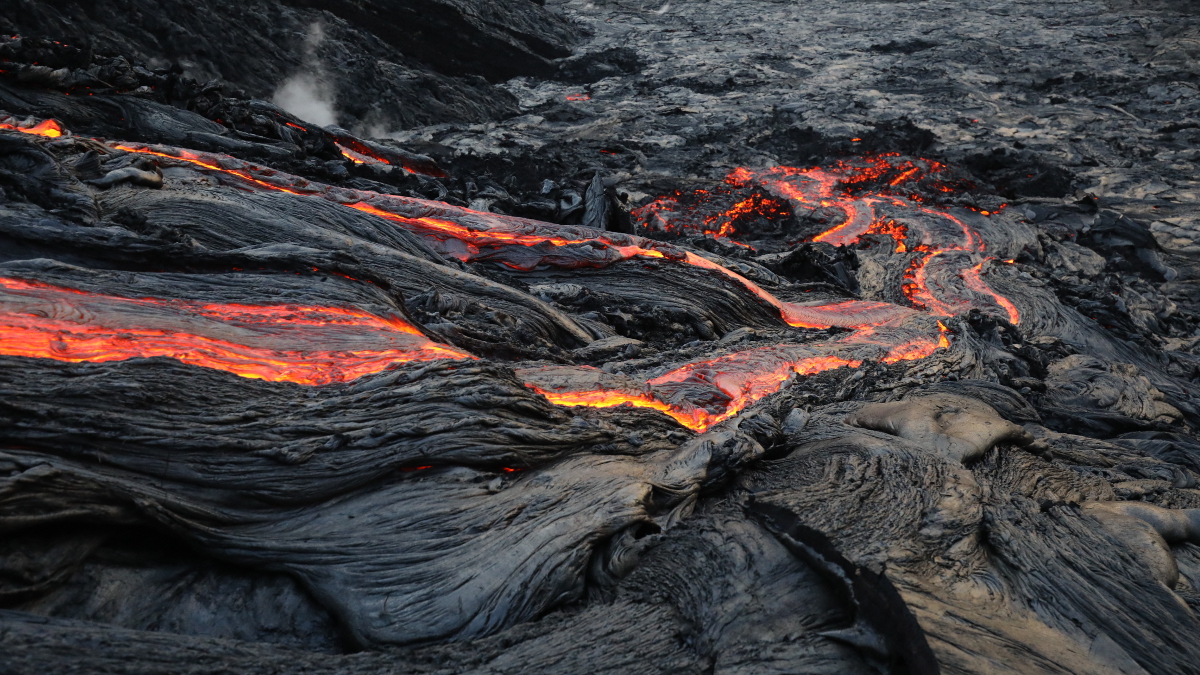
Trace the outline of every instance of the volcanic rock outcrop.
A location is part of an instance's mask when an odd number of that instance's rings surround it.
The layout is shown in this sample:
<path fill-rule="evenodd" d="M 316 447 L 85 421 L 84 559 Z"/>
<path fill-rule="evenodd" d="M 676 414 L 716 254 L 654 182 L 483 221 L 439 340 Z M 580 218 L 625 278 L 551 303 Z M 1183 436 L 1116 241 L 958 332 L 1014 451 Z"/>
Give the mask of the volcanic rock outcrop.
<path fill-rule="evenodd" d="M 175 5 L 154 2 L 47 2 L 15 0 L 0 11 L 0 33 L 56 39 L 58 49 L 48 46 L 31 64 L 17 70 L 17 77 L 36 84 L 78 85 L 85 75 L 73 71 L 83 68 L 91 85 L 130 90 L 154 84 L 140 81 L 157 68 L 231 92 L 267 100 L 288 75 L 316 70 L 335 96 L 342 126 L 362 125 L 384 130 L 449 122 L 481 122 L 517 112 L 513 96 L 489 84 L 517 75 L 550 74 L 555 68 L 551 60 L 568 56 L 577 31 L 560 16 L 526 0 L 510 3 L 441 0 L 357 2 L 320 0 L 291 2 L 206 0 Z"/>

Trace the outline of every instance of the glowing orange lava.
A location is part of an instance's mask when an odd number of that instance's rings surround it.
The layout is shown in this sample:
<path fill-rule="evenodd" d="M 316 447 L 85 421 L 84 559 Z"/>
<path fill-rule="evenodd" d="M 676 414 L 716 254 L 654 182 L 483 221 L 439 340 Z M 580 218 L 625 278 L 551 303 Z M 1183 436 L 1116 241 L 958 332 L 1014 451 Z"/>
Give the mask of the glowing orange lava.
<path fill-rule="evenodd" d="M 882 234 L 891 237 L 896 243 L 896 252 L 903 253 L 908 251 L 907 242 L 908 230 L 906 226 L 900 223 L 890 219 L 878 219 L 868 229 L 864 234 Z"/>
<path fill-rule="evenodd" d="M 792 377 L 863 364 L 867 359 L 891 363 L 924 358 L 951 345 L 945 324 L 917 310 L 883 302 L 853 300 L 806 304 L 782 301 L 745 277 L 696 253 L 655 240 L 575 226 L 561 226 L 456 207 L 448 204 L 328 186 L 222 155 L 161 147 L 111 143 L 114 149 L 146 154 L 228 176 L 240 187 L 323 199 L 379 217 L 426 238 L 441 254 L 465 261 L 494 260 L 517 270 L 549 265 L 601 267 L 632 258 L 656 259 L 694 266 L 725 277 L 776 310 L 792 326 L 813 328 L 846 327 L 855 331 L 824 343 L 762 347 L 685 365 L 646 382 L 642 391 L 595 389 L 571 392 L 530 381 L 526 385 L 556 404 L 606 407 L 624 405 L 659 410 L 693 430 L 704 431 L 778 390 Z M 397 317 L 381 317 L 350 308 L 198 303 L 180 300 L 116 298 L 31 282 L 0 279 L 0 353 L 72 361 L 106 361 L 160 355 L 249 377 L 306 384 L 343 382 L 410 360 L 474 358 L 470 354 L 427 340 L 417 328 Z M 812 239 L 838 245 L 854 244 L 865 234 L 889 235 L 897 245 L 893 254 L 911 256 L 903 292 L 914 306 L 937 316 L 952 316 L 976 305 L 1001 307 L 1014 325 L 1020 319 L 1016 307 L 983 282 L 983 239 L 961 219 L 949 213 L 915 205 L 888 192 L 850 194 L 868 184 L 898 187 L 942 171 L 940 163 L 882 155 L 843 161 L 827 168 L 777 167 L 759 172 L 739 167 L 725 179 L 731 186 L 756 182 L 796 207 L 842 210 L 845 220 Z M 755 196 L 703 222 L 720 236 L 733 235 L 737 219 L 760 208 L 773 208 L 771 201 Z M 19 123 L 5 117 L 0 126 L 53 138 L 64 133 L 53 121 Z M 308 350 L 302 345 L 368 339 L 384 344 L 362 348 Z M 138 316 L 152 308 L 159 324 L 134 327 L 104 317 Z M 364 147 L 338 145 L 355 162 L 386 161 Z M 82 299 L 95 306 L 87 312 L 57 312 L 45 308 Z M 906 221 L 880 216 L 880 210 L 904 208 L 922 217 Z M 219 335 L 185 329 L 198 320 L 216 323 Z M 570 255 L 555 253 L 557 247 L 572 247 Z"/>
<path fill-rule="evenodd" d="M 47 119 L 32 125 L 27 126 L 10 117 L 0 118 L 0 129 L 9 130 L 15 130 L 24 133 L 41 136 L 48 138 L 58 138 L 64 135 L 64 131 L 60 125 L 53 119 Z"/>
<path fill-rule="evenodd" d="M 645 392 L 611 390 L 557 391 L 530 383 L 525 384 L 555 404 L 606 408 L 625 405 L 656 410 L 668 415 L 684 426 L 695 431 L 703 431 L 720 422 L 735 416 L 749 405 L 777 391 L 792 375 L 808 375 L 842 367 L 858 367 L 862 362 L 833 356 L 815 356 L 793 359 L 777 348 L 768 347 L 724 356 L 713 360 L 688 364 L 649 381 Z M 662 385 L 689 383 L 708 385 L 723 394 L 722 410 L 716 412 L 686 402 L 668 403 L 660 399 Z"/>
<path fill-rule="evenodd" d="M 381 317 L 352 308 L 287 305 L 260 305 L 205 303 L 183 300 L 108 296 L 36 282 L 0 277 L 0 354 L 78 362 L 109 362 L 141 357 L 167 357 L 186 363 L 221 370 L 250 378 L 310 385 L 346 382 L 405 362 L 445 359 L 474 359 L 473 355 L 427 340 L 418 329 L 397 316 Z M 346 350 L 310 349 L 309 344 L 321 344 L 341 341 Z M 192 328 L 210 328 L 216 335 L 188 330 Z"/>
<path fill-rule="evenodd" d="M 891 162 L 891 155 L 839 164 L 830 169 L 779 167 L 758 172 L 738 167 L 727 176 L 726 183 L 742 187 L 754 181 L 797 206 L 842 210 L 843 221 L 812 239 L 837 245 L 855 244 L 864 234 L 888 235 L 895 243 L 894 254 L 912 255 L 901 289 L 913 306 L 937 316 L 952 316 L 973 308 L 1000 307 L 1015 325 L 1020 317 L 1014 303 L 995 292 L 981 278 L 984 260 L 963 268 L 962 259 L 977 259 L 987 249 L 981 237 L 958 216 L 881 193 L 853 196 L 843 191 L 849 185 L 878 180 L 893 188 L 943 169 L 937 162 Z M 647 392 L 554 392 L 549 399 L 564 404 L 603 407 L 627 404 L 661 410 L 689 428 L 702 431 L 736 414 L 755 401 L 780 389 L 793 374 L 809 374 L 840 367 L 858 367 L 863 360 L 849 355 L 860 353 L 888 364 L 921 359 L 951 347 L 947 326 L 935 320 L 936 330 L 912 328 L 914 312 L 886 303 L 851 301 L 810 306 L 774 301 L 788 324 L 803 326 L 842 326 L 856 329 L 854 333 L 814 347 L 779 346 L 746 351 L 684 366 L 647 382 Z M 754 199 L 743 199 L 714 217 L 704 218 L 695 230 L 722 237 L 734 236 L 733 222 L 758 205 Z M 679 193 L 642 208 L 642 222 L 657 221 L 659 228 L 674 232 L 687 224 L 667 218 L 681 211 Z M 707 408 L 663 402 L 671 399 L 659 390 L 671 386 L 688 386 L 711 402 Z M 911 224 L 880 215 L 880 209 L 907 211 L 921 217 L 909 219 L 920 229 L 914 234 Z M 933 184 L 933 189 L 948 190 L 944 184 Z M 704 395 L 704 384 L 716 391 Z"/>
<path fill-rule="evenodd" d="M 446 174 L 428 158 L 419 158 L 404 155 L 348 135 L 337 135 L 335 143 L 342 156 L 356 164 L 368 164 L 398 167 L 410 174 L 421 174 L 437 178 L 445 178 Z"/>
<path fill-rule="evenodd" d="M 981 296 L 977 303 L 966 303 L 962 300 L 948 301 L 931 288 L 931 268 L 942 266 L 944 254 L 955 252 L 982 255 L 987 248 L 981 237 L 959 217 L 947 211 L 916 205 L 883 192 L 854 196 L 845 191 L 850 186 L 871 181 L 882 181 L 889 186 L 896 187 L 942 171 L 943 165 L 925 160 L 896 160 L 897 155 L 889 154 L 842 161 L 829 168 L 811 168 L 777 167 L 757 172 L 742 168 L 732 171 L 725 180 L 731 184 L 744 185 L 754 181 L 799 206 L 841 209 L 845 216 L 841 223 L 813 237 L 813 241 L 842 245 L 856 244 L 864 235 L 885 234 L 896 242 L 895 253 L 916 253 L 904 275 L 902 292 L 915 308 L 941 316 L 952 316 L 977 306 L 981 309 L 1000 308 L 1014 325 L 1019 321 L 1019 312 L 1012 303 L 989 287 L 981 276 L 982 262 L 968 268 L 954 271 L 949 280 Z M 914 222 L 922 223 L 919 240 L 914 243 L 911 225 L 880 214 L 881 209 L 912 213 L 921 217 Z M 862 321 L 855 325 L 835 324 L 850 327 L 866 327 L 874 322 Z M 946 270 L 939 269 L 944 284 L 947 280 Z"/>
<path fill-rule="evenodd" d="M 576 245 L 588 247 L 595 259 L 574 262 L 576 266 L 604 266 L 635 257 L 673 259 L 718 273 L 741 285 L 769 305 L 779 310 L 784 321 L 795 327 L 822 328 L 857 325 L 845 309 L 829 313 L 819 308 L 782 302 L 756 284 L 729 269 L 693 253 L 656 241 L 581 227 L 557 226 L 421 200 L 364 191 L 336 189 L 236 160 L 224 160 L 219 156 L 183 150 L 172 154 L 161 150 L 114 143 L 114 148 L 180 161 L 235 177 L 255 187 L 298 195 L 318 196 L 357 210 L 381 217 L 417 233 L 432 237 L 436 249 L 464 261 L 474 260 L 484 248 L 494 252 L 500 247 L 514 244 L 526 247 L 544 245 L 563 246 Z M 401 214 L 405 212 L 441 212 L 456 219 L 427 216 L 412 217 Z M 528 262 L 504 261 L 515 269 L 529 269 Z M 865 309 L 876 312 L 883 303 L 866 303 Z M 451 247 L 437 246 L 449 239 L 464 244 Z M 563 236 L 572 231 L 578 236 Z M 541 259 L 531 259 L 536 266 Z"/>
<path fill-rule="evenodd" d="M 657 410 L 670 416 L 685 426 L 697 431 L 707 428 L 707 424 L 697 419 L 697 415 L 683 412 L 678 406 L 671 406 L 647 394 L 599 390 L 557 392 L 526 383 L 527 387 L 544 396 L 551 402 L 557 405 L 597 407 L 602 408 L 626 405 Z"/>
<path fill-rule="evenodd" d="M 384 160 L 378 160 L 364 154 L 359 153 L 352 149 L 335 143 L 341 152 L 342 156 L 356 164 L 389 164 Z"/>
<path fill-rule="evenodd" d="M 1008 299 L 997 293 L 982 280 L 982 270 L 984 262 L 980 263 L 964 271 L 963 278 L 967 286 L 976 292 L 990 296 L 999 305 L 1004 309 L 1011 324 L 1016 325 L 1020 324 L 1020 314 L 1015 305 Z"/>

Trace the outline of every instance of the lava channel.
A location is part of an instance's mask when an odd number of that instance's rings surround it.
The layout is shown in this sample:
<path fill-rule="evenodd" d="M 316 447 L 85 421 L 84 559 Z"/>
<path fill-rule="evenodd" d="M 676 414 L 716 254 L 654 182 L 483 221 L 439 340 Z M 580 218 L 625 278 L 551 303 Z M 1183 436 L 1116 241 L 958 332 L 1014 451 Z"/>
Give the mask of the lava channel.
<path fill-rule="evenodd" d="M 477 358 L 461 350 L 429 340 L 414 326 L 395 316 L 377 316 L 353 308 L 288 305 L 255 305 L 109 296 L 48 284 L 0 277 L 0 354 L 75 362 L 108 362 L 143 357 L 168 357 L 184 363 L 230 372 L 243 377 L 308 385 L 323 385 L 350 381 L 406 362 Z"/>
<path fill-rule="evenodd" d="M 568 406 L 613 407 L 625 405 L 661 411 L 691 430 L 702 432 L 723 421 L 734 417 L 748 406 L 778 391 L 794 376 L 805 376 L 840 368 L 856 368 L 870 360 L 892 363 L 926 358 L 937 351 L 949 348 L 948 329 L 943 323 L 927 316 L 915 315 L 903 321 L 860 330 L 827 342 L 801 345 L 784 344 L 761 347 L 686 364 L 651 379 L 642 384 L 589 367 L 553 367 L 521 369 L 517 375 L 530 387 L 554 403 Z"/>

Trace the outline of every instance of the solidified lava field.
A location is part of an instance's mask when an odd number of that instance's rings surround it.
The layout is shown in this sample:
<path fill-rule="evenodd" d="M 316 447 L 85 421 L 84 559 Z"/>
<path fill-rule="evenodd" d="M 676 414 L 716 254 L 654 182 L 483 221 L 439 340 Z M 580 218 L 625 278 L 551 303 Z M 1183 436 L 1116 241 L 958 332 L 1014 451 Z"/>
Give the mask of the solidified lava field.
<path fill-rule="evenodd" d="M 89 3 L 13 0 L 0 8 L 0 673 L 724 673 L 1200 673 L 1200 391 L 1200 76 L 1200 6 L 1162 0 L 997 1 L 577 0 L 98 0 Z"/>

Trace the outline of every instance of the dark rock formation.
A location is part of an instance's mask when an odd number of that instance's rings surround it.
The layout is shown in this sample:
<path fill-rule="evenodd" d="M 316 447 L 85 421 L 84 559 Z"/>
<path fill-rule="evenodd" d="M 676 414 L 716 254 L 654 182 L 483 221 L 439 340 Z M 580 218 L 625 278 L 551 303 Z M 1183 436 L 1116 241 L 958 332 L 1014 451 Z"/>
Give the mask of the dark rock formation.
<path fill-rule="evenodd" d="M 374 3 L 309 1 L 285 2 L 219 0 L 187 3 L 137 2 L 81 2 L 53 3 L 19 0 L 0 10 L 0 32 L 31 38 L 49 38 L 66 44 L 68 50 L 45 50 L 37 64 L 50 71 L 92 61 L 92 54 L 112 55 L 152 69 L 169 69 L 193 80 L 222 82 L 225 91 L 268 100 L 288 77 L 306 72 L 328 89 L 342 125 L 388 130 L 422 124 L 485 121 L 517 112 L 511 95 L 478 79 L 497 81 L 520 74 L 549 73 L 552 59 L 569 55 L 575 32 L 568 22 L 532 2 L 379 1 Z M 108 76 L 108 83 L 120 87 L 119 77 Z"/>
<path fill-rule="evenodd" d="M 1194 125 L 1197 14 L 1165 3 L 959 3 L 954 13 L 918 4 L 707 2 L 253 2 L 236 4 L 24 3 L 3 15 L 0 78 L 0 672 L 235 673 L 1197 673 L 1200 599 L 1200 272 L 1187 213 L 1198 201 L 1184 167 Z M 315 55 L 348 95 L 337 100 L 353 130 L 315 124 L 261 100 Z M 386 140 L 366 138 L 378 121 L 415 127 Z M 319 19 L 326 39 L 307 53 L 303 35 Z"/>

